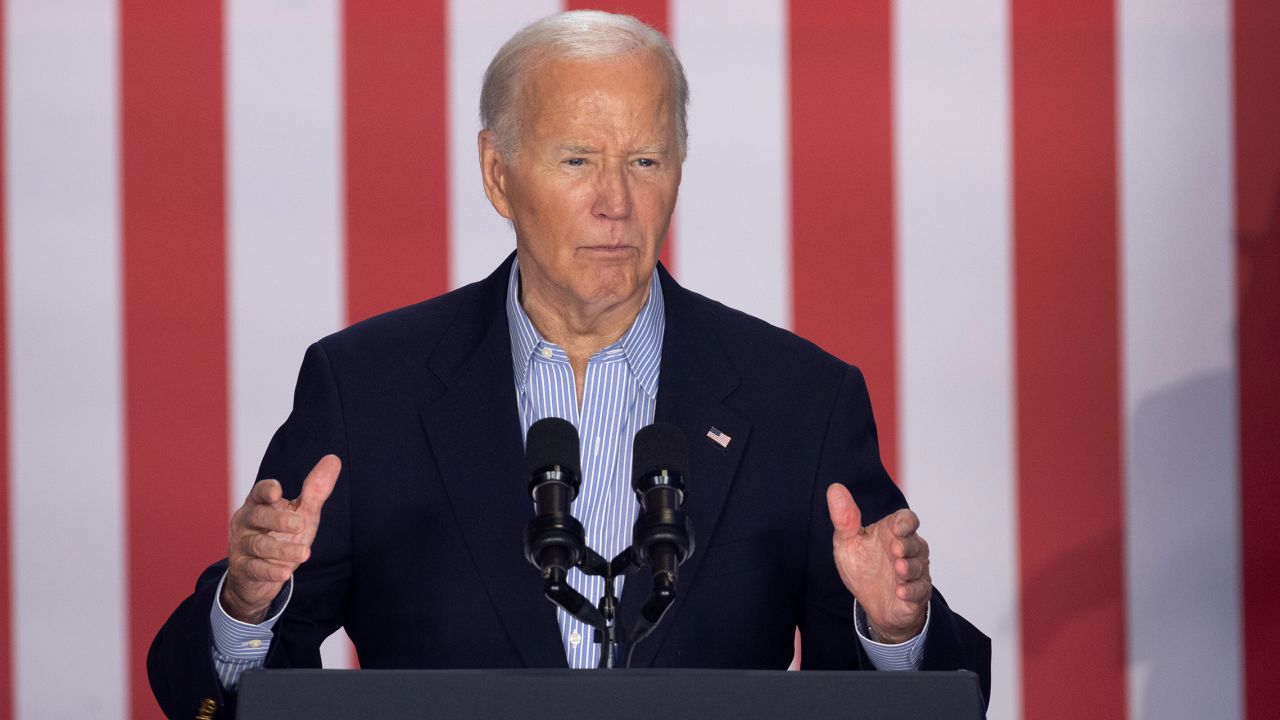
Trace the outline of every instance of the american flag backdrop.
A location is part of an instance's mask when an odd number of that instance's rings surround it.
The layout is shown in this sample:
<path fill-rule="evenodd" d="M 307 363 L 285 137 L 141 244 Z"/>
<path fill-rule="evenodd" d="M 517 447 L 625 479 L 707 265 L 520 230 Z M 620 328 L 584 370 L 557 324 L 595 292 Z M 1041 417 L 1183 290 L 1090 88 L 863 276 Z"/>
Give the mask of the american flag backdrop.
<path fill-rule="evenodd" d="M 922 518 L 936 580 L 952 604 L 994 639 L 992 718 L 1280 718 L 1280 62 L 1280 3 L 1270 0 L 619 0 L 594 6 L 633 13 L 670 34 L 692 84 L 690 152 L 666 260 L 685 285 L 811 338 L 866 371 L 887 463 Z M 243 499 L 270 434 L 288 412 L 295 373 L 307 343 L 351 322 L 485 276 L 514 245 L 481 191 L 475 141 L 480 76 L 495 49 L 523 23 L 563 8 L 561 0 L 3 0 L 0 403 L 0 718 L 156 718 L 142 664 L 151 637 L 206 563 L 224 555 L 229 511 Z M 328 664 L 352 665 L 350 648 L 337 636 L 324 649 Z"/>

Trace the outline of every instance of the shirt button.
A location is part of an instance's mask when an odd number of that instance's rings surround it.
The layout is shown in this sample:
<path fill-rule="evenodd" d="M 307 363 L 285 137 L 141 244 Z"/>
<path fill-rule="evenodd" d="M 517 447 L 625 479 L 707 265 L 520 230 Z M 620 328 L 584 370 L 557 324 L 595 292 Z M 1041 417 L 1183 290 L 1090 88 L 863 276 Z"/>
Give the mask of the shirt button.
<path fill-rule="evenodd" d="M 257 649 L 262 645 L 262 641 L 257 639 L 253 639 L 245 643 L 247 647 Z"/>
<path fill-rule="evenodd" d="M 577 629 L 570 632 L 569 639 L 570 645 L 575 648 L 581 644 L 582 640 L 582 636 Z"/>
<path fill-rule="evenodd" d="M 539 349 L 539 354 L 544 358 L 549 359 L 553 356 L 553 352 L 551 348 L 547 347 L 543 347 Z"/>

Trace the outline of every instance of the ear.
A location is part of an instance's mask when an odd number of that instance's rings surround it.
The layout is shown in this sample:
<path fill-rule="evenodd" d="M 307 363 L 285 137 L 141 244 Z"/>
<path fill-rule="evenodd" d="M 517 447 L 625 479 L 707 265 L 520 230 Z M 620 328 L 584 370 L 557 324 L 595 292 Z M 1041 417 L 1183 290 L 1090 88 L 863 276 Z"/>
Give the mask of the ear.
<path fill-rule="evenodd" d="M 510 221 L 512 217 L 507 191 L 508 175 L 508 165 L 498 146 L 496 134 L 490 130 L 481 130 L 477 138 L 480 166 L 485 193 L 496 211 Z"/>

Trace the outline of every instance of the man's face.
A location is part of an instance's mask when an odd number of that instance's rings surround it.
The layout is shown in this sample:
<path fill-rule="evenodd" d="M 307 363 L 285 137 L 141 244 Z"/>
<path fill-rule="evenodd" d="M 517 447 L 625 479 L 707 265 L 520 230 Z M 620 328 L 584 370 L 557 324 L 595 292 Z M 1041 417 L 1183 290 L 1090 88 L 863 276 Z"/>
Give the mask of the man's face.
<path fill-rule="evenodd" d="M 651 52 L 598 61 L 553 61 L 529 73 L 521 101 L 519 146 L 514 158 L 502 159 L 491 133 L 481 133 L 481 160 L 487 193 L 499 213 L 514 223 L 525 298 L 533 293 L 566 313 L 589 315 L 643 298 L 675 205 L 681 173 L 668 80 L 660 59 Z"/>

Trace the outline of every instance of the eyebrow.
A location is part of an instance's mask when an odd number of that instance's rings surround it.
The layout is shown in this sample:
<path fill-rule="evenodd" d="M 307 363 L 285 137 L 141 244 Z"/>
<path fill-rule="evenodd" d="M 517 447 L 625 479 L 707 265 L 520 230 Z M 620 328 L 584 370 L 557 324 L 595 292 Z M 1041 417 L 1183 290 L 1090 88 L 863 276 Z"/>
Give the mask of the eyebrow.
<path fill-rule="evenodd" d="M 598 154 L 601 152 L 598 148 L 581 145 L 563 144 L 557 146 L 556 151 L 563 154 L 580 155 L 589 155 Z M 629 152 L 630 155 L 661 154 L 665 151 L 666 145 L 656 144 L 637 148 Z"/>

